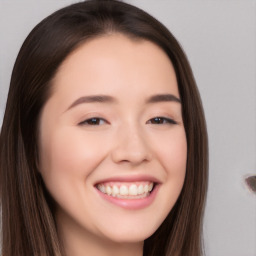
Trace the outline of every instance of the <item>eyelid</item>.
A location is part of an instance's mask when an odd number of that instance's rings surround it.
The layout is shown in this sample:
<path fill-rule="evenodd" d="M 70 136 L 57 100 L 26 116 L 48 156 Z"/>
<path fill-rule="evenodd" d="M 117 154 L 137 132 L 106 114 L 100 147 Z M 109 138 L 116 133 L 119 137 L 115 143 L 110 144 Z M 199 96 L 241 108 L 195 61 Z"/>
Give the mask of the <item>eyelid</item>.
<path fill-rule="evenodd" d="M 91 117 L 84 120 L 79 123 L 78 125 L 83 126 L 99 126 L 104 124 L 89 124 L 88 122 L 95 120 L 98 121 L 105 121 L 103 122 L 108 124 L 109 122 L 105 119 L 100 117 L 94 116 L 96 117 Z"/>
<path fill-rule="evenodd" d="M 155 117 L 154 117 L 148 120 L 146 123 L 147 124 L 151 121 L 155 119 L 161 119 L 166 122 L 163 123 L 153 124 L 154 125 L 164 125 L 168 124 L 171 125 L 178 124 L 173 118 L 161 116 L 157 116 Z"/>

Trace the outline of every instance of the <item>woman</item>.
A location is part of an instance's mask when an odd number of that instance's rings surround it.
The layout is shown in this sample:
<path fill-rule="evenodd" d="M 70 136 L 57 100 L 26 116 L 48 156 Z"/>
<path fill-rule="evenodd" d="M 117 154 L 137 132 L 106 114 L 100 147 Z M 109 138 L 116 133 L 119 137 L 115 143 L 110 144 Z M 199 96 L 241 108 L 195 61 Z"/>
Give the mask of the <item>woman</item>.
<path fill-rule="evenodd" d="M 1 134 L 0 148 L 1 156 L 1 189 L 3 238 L 2 251 L 3 255 L 183 255 L 202 255 L 201 237 L 202 219 L 206 193 L 208 160 L 206 127 L 201 102 L 189 63 L 177 41 L 165 27 L 149 15 L 136 7 L 117 1 L 88 1 L 69 6 L 52 14 L 35 27 L 23 44 L 14 67 Z"/>

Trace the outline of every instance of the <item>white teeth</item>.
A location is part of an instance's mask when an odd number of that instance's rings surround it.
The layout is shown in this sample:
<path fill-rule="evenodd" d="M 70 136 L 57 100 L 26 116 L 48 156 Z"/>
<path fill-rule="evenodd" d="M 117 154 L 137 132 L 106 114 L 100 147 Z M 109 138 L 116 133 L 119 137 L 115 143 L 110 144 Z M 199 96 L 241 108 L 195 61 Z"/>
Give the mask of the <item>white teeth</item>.
<path fill-rule="evenodd" d="M 110 195 L 112 194 L 112 190 L 110 186 L 107 186 L 106 188 L 106 192 L 109 196 Z"/>
<path fill-rule="evenodd" d="M 119 184 L 107 183 L 106 185 L 102 184 L 98 184 L 97 187 L 102 193 L 116 197 L 123 198 L 141 198 L 146 196 L 150 194 L 148 193 L 151 192 L 153 188 L 153 182 L 142 182 L 145 184 L 137 184 L 140 182 L 135 182 L 137 183 L 129 184 L 122 184 L 121 187 L 119 182 Z"/>
<path fill-rule="evenodd" d="M 136 185 L 134 184 L 130 186 L 129 189 L 129 195 L 137 195 L 138 194 L 137 190 L 138 190 Z"/>
<path fill-rule="evenodd" d="M 149 187 L 150 186 L 146 185 L 144 187 L 144 191 L 146 194 L 149 190 Z"/>
<path fill-rule="evenodd" d="M 118 194 L 119 194 L 119 189 L 115 184 L 112 189 L 112 195 L 114 196 Z"/>
<path fill-rule="evenodd" d="M 138 190 L 138 194 L 143 194 L 144 192 L 144 188 L 142 184 L 140 186 L 139 184 Z"/>
<path fill-rule="evenodd" d="M 106 193 L 105 186 L 103 185 L 98 185 L 98 189 L 103 193 Z"/>
<path fill-rule="evenodd" d="M 129 194 L 129 190 L 128 190 L 127 186 L 123 185 L 120 187 L 120 195 L 128 195 Z"/>

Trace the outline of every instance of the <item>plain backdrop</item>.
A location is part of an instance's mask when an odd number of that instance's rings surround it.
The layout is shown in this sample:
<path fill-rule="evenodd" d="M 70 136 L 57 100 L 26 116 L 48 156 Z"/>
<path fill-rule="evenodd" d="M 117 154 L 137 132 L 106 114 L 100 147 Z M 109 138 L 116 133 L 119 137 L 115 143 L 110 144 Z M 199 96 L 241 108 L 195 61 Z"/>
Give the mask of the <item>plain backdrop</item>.
<path fill-rule="evenodd" d="M 136 5 L 147 11 L 165 24 L 181 43 L 190 61 L 202 98 L 208 126 L 210 153 L 210 165 L 209 190 L 204 225 L 205 251 L 207 256 L 256 256 L 256 195 L 250 192 L 245 185 L 244 179 L 247 175 L 256 173 L 256 0 L 250 0 L 182 0 L 127 0 L 126 2 Z M 26 36 L 37 23 L 52 12 L 66 5 L 78 1 L 66 0 L 0 0 L 0 127 L 4 110 L 12 68 L 19 49 Z"/>

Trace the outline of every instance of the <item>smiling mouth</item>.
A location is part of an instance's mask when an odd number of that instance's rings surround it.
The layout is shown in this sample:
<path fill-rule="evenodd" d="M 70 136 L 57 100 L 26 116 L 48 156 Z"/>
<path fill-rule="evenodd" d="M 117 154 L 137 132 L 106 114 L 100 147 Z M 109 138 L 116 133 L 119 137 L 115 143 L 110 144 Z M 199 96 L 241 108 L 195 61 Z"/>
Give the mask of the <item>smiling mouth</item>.
<path fill-rule="evenodd" d="M 101 192 L 106 195 L 117 198 L 122 199 L 140 199 L 148 197 L 154 189 L 155 185 L 155 183 L 150 181 L 142 181 L 144 182 L 139 181 L 141 182 L 110 182 L 100 183 L 96 185 L 96 188 Z"/>

